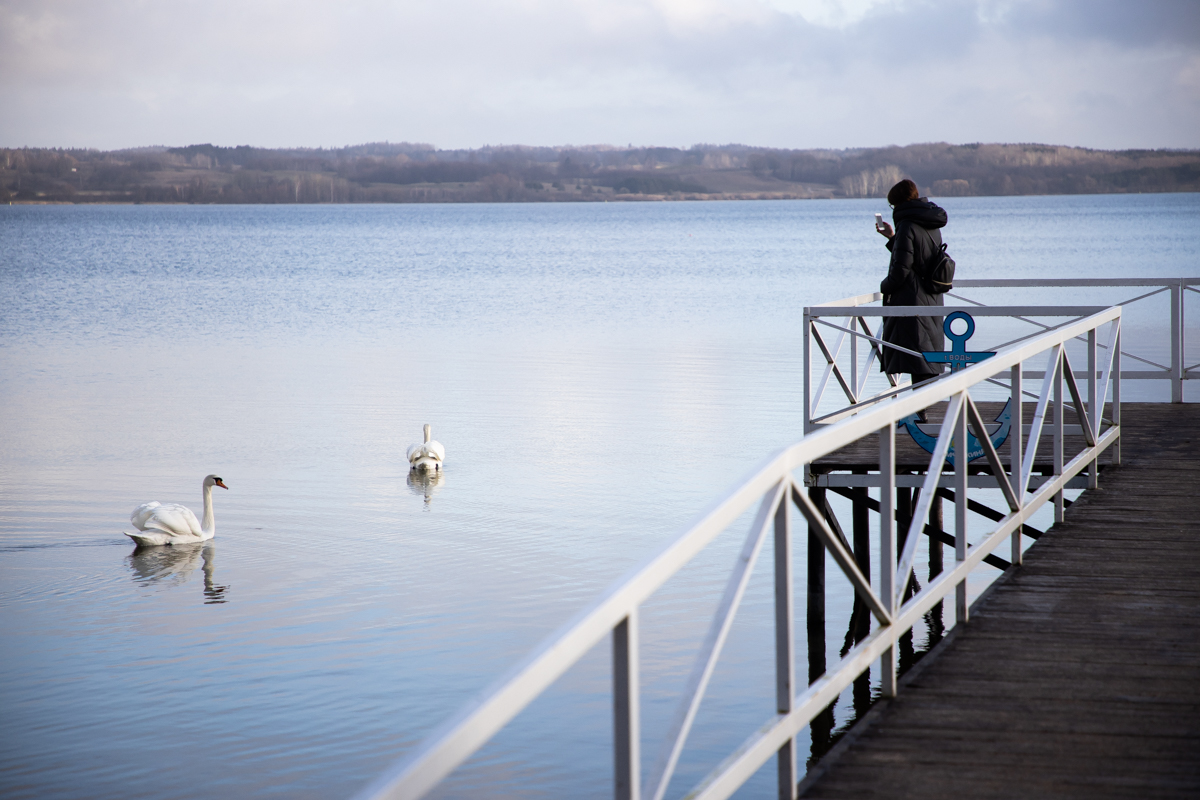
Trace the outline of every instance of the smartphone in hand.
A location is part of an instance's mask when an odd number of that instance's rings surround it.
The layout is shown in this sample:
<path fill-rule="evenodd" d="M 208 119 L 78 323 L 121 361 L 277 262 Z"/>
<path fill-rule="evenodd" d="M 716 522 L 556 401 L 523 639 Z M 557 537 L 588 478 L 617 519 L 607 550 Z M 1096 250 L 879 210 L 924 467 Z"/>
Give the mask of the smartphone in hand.
<path fill-rule="evenodd" d="M 882 214 L 876 212 L 875 217 L 875 227 L 877 231 L 882 231 L 884 224 Z"/>

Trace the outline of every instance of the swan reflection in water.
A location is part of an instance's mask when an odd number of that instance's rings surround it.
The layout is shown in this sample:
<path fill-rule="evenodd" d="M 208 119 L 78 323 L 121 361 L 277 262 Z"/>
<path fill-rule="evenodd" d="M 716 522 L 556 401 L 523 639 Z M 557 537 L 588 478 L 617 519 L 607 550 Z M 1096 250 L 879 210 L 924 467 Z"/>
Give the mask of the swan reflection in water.
<path fill-rule="evenodd" d="M 408 473 L 407 483 L 413 494 L 423 495 L 426 509 L 428 510 L 433 495 L 439 491 L 445 482 L 445 471 L 434 472 L 414 470 Z"/>
<path fill-rule="evenodd" d="M 215 584 L 214 580 L 215 562 L 215 544 L 211 542 L 149 547 L 138 547 L 128 557 L 136 582 L 144 585 L 161 584 L 176 586 L 186 584 L 197 567 L 201 567 L 204 578 L 204 604 L 214 604 L 228 602 L 224 595 L 229 587 Z"/>

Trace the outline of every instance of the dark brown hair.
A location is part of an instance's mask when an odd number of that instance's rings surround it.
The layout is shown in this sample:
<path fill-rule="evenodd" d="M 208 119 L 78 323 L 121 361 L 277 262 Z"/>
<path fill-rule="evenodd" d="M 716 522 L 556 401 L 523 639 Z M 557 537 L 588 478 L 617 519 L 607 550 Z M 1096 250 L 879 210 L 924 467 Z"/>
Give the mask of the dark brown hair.
<path fill-rule="evenodd" d="M 887 199 L 890 205 L 897 206 L 905 202 L 919 198 L 919 191 L 917 185 L 910 179 L 904 179 L 893 186 L 889 191 L 887 195 Z"/>

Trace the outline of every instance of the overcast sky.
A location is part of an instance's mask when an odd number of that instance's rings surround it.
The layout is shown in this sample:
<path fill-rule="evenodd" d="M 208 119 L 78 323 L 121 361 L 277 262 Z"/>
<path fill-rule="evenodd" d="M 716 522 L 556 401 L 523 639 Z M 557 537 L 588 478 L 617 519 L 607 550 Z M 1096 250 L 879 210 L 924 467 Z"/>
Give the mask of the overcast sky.
<path fill-rule="evenodd" d="M 1105 148 L 1200 147 L 1200 0 L 847 0 L 64 0 L 0 0 L 0 146 L 88 146 L 106 149 L 159 144 L 334 146 L 375 141 L 429 142 L 440 147 L 476 147 L 487 144 L 616 144 L 687 146 L 698 142 L 834 148 L 927 142 L 1039 142 Z"/>

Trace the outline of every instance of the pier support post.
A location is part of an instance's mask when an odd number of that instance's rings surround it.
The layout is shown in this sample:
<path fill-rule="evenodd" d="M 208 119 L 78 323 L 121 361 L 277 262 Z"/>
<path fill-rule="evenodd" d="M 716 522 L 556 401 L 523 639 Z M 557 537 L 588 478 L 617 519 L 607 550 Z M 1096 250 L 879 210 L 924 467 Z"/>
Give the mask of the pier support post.
<path fill-rule="evenodd" d="M 917 490 L 907 487 L 898 487 L 896 491 L 896 524 L 897 554 L 904 551 L 908 533 L 912 520 L 914 508 L 914 495 Z M 914 663 L 915 653 L 911 628 L 898 639 L 898 673 L 903 674 Z M 911 594 L 912 582 L 910 578 L 901 586 L 896 586 L 897 598 L 895 609 L 901 607 Z M 911 474 L 907 469 L 899 474 Z"/>
<path fill-rule="evenodd" d="M 908 532 L 912 522 L 919 490 L 914 488 L 904 487 L 898 487 L 896 503 L 896 521 L 897 553 L 903 552 L 906 545 Z M 896 587 L 901 599 L 897 603 L 897 608 L 911 597 L 912 579 L 903 587 Z M 908 475 L 913 473 L 906 470 L 902 474 Z"/>
<path fill-rule="evenodd" d="M 928 561 L 928 579 L 931 581 L 944 570 L 944 563 L 943 543 L 934 537 L 927 537 L 929 550 Z M 940 532 L 944 530 L 943 509 L 943 499 L 936 491 L 930 505 L 930 518 L 927 524 L 935 530 Z"/>
<path fill-rule="evenodd" d="M 932 582 L 934 578 L 942 573 L 944 566 L 943 543 L 935 537 L 927 537 L 929 550 L 929 563 L 928 578 Z M 927 616 L 929 624 L 929 646 L 940 640 L 944 631 L 943 618 L 943 603 L 939 600 L 930 610 Z M 943 498 L 936 493 L 931 501 L 929 525 L 938 532 L 944 532 L 943 503 Z"/>
<path fill-rule="evenodd" d="M 808 529 L 807 568 L 807 601 L 806 624 L 808 643 L 808 684 L 813 683 L 826 672 L 826 558 L 825 549 L 815 529 L 810 525 Z M 832 709 L 825 709 L 813 718 L 810 727 L 813 759 L 820 757 L 828 748 L 833 726 Z M 809 499 L 817 509 L 827 516 L 827 491 L 823 488 L 814 487 L 809 489 Z"/>
<path fill-rule="evenodd" d="M 852 517 L 852 533 L 855 559 L 859 569 L 867 581 L 871 581 L 870 522 L 870 510 L 868 502 L 868 490 L 864 487 L 858 487 L 851 490 L 853 496 Z M 871 616 L 864 603 L 855 594 L 855 601 L 861 609 L 852 641 L 856 644 L 866 639 L 870 632 Z M 866 474 L 866 470 L 855 470 L 855 474 Z"/>

